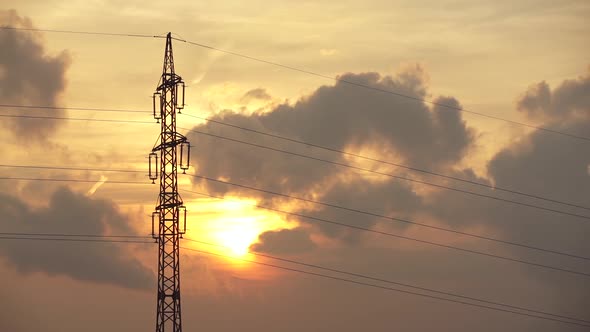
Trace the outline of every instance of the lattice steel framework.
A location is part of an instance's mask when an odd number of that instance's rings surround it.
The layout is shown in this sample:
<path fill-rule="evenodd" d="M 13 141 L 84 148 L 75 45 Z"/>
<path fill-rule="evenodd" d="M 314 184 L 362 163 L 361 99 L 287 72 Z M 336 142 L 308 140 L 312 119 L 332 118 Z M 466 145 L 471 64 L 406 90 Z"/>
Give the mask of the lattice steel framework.
<path fill-rule="evenodd" d="M 183 154 L 178 158 L 178 152 L 188 152 L 189 146 L 186 137 L 176 132 L 176 112 L 184 107 L 184 84 L 181 77 L 175 74 L 173 57 L 171 33 L 167 34 L 163 71 L 159 84 L 154 95 L 154 117 L 161 123 L 161 130 L 159 142 L 153 149 L 150 155 L 150 180 L 155 181 L 159 175 L 160 191 L 156 208 L 152 216 L 152 235 L 157 241 L 159 248 L 156 332 L 170 331 L 177 332 L 182 331 L 181 316 L 180 269 L 179 242 L 186 229 L 186 210 L 183 205 L 183 201 L 178 192 L 177 173 L 179 158 L 181 162 L 180 166 L 184 171 L 188 166 L 188 156 L 187 164 L 183 166 Z M 155 167 L 151 166 L 155 158 Z M 184 224 L 180 219 L 184 216 Z M 178 97 L 182 92 L 182 98 Z"/>

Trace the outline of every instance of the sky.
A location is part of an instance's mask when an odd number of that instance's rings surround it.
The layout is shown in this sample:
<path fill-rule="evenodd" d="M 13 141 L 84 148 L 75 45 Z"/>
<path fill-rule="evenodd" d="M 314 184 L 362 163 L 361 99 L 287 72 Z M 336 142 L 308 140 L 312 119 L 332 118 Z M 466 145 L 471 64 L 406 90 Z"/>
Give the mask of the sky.
<path fill-rule="evenodd" d="M 149 3 L 142 1 L 2 1 L 0 27 L 155 35 L 171 32 L 177 38 L 320 74 L 312 75 L 179 41 L 173 42 L 175 69 L 187 84 L 185 109 L 178 116 L 178 128 L 191 141 L 191 168 L 178 182 L 189 215 L 181 255 L 183 327 L 185 331 L 426 331 L 584 331 L 590 328 L 404 293 L 408 291 L 473 303 L 468 297 L 584 320 L 590 326 L 590 241 L 590 47 L 588 43 L 590 4 L 586 1 L 298 1 L 184 1 Z M 0 29 L 0 234 L 0 331 L 145 331 L 155 324 L 157 249 L 156 243 L 110 243 L 9 239 L 7 233 L 148 236 L 159 187 L 147 179 L 148 156 L 161 129 L 151 116 L 152 96 L 162 72 L 165 39 Z M 20 118 L 6 115 L 141 121 L 130 123 Z M 309 143 L 301 144 L 222 125 L 225 123 Z M 356 276 L 297 265 L 293 261 L 350 272 Z M 309 274 L 316 273 L 378 286 L 374 287 Z M 75 180 L 59 182 L 11 179 L 7 177 Z M 461 298 L 433 293 L 424 288 L 465 296 Z M 98 112 L 81 108 L 141 111 Z M 104 169 L 133 170 L 138 172 L 111 172 Z M 7 166 L 47 166 L 42 169 Z M 1 105 L 41 106 L 45 109 Z"/>

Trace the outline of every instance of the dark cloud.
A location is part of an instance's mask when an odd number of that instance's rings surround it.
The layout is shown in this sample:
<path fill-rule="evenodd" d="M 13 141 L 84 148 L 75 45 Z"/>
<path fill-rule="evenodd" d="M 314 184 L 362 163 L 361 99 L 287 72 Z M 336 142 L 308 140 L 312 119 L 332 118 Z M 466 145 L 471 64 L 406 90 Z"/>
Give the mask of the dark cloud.
<path fill-rule="evenodd" d="M 529 87 L 527 91 L 521 96 L 517 102 L 517 109 L 522 112 L 524 112 L 530 117 L 537 118 L 544 113 L 550 108 L 551 101 L 550 90 L 549 85 L 544 81 L 543 81 Z"/>
<path fill-rule="evenodd" d="M 438 168 L 458 161 L 467 150 L 473 138 L 471 132 L 466 126 L 457 112 L 440 112 L 431 109 L 424 103 L 393 96 L 389 94 L 356 87 L 338 81 L 335 86 L 323 86 L 310 95 L 300 100 L 294 105 L 281 105 L 272 112 L 262 115 L 259 120 L 272 132 L 279 132 L 292 137 L 339 149 L 343 149 L 351 145 L 363 145 L 378 142 L 385 144 L 383 153 L 394 152 L 407 162 L 420 167 Z M 418 98 L 426 98 L 427 94 L 422 70 L 410 70 L 400 73 L 397 77 L 383 76 L 377 73 L 347 74 L 341 75 L 342 80 L 353 82 L 383 90 L 391 90 Z M 435 102 L 452 106 L 458 106 L 458 102 L 452 98 L 436 98 Z M 457 130 L 451 133 L 450 129 Z"/>
<path fill-rule="evenodd" d="M 590 148 L 586 142 L 556 137 L 536 130 L 519 143 L 508 147 L 501 151 L 489 162 L 488 170 L 495 183 L 500 186 L 514 186 L 528 192 L 546 193 L 551 197 L 562 200 L 588 206 L 590 205 L 590 176 L 588 168 L 590 164 Z M 544 126 L 565 132 L 586 135 L 590 132 L 590 73 L 575 80 L 566 80 L 552 91 L 546 83 L 539 83 L 543 88 L 529 90 L 524 98 L 520 100 L 518 104 L 519 108 L 533 114 L 540 111 L 547 119 Z"/>
<path fill-rule="evenodd" d="M 0 242 L 0 253 L 21 272 L 27 273 L 40 271 L 50 274 L 66 275 L 74 279 L 104 283 L 139 289 L 150 287 L 154 284 L 152 272 L 131 256 L 116 243 L 60 243 L 49 241 L 27 241 L 5 240 Z M 117 234 L 133 234 L 129 217 L 121 213 L 115 205 L 109 201 L 90 198 L 64 188 L 54 192 L 46 208 L 33 208 L 17 198 L 4 194 L 0 194 L 0 214 L 4 216 L 0 224 L 5 232 L 38 233 L 95 234 L 106 234 L 110 232 Z"/>
<path fill-rule="evenodd" d="M 589 119 L 590 113 L 588 110 L 590 103 L 590 96 L 588 92 L 590 89 L 590 68 L 588 73 L 575 79 L 566 80 L 551 92 L 549 85 L 544 81 L 533 85 L 517 100 L 517 109 L 531 118 L 545 121 L 554 125 L 559 125 L 564 119 L 581 118 Z"/>
<path fill-rule="evenodd" d="M 489 181 L 500 187 L 508 188 L 590 208 L 590 145 L 585 141 L 566 138 L 538 130 L 528 134 L 516 143 L 506 147 L 492 157 L 488 164 Z M 464 227 L 482 227 L 504 239 L 529 245 L 582 255 L 590 252 L 590 245 L 587 240 L 590 230 L 587 220 L 561 214 L 466 196 L 462 197 L 452 193 L 437 192 L 424 209 L 440 220 L 450 225 Z M 539 120 L 544 120 L 542 126 L 562 131 L 587 136 L 590 131 L 590 91 L 589 76 L 567 80 L 552 90 L 546 83 L 540 83 L 528 91 L 517 103 L 518 108 Z M 564 279 L 568 280 L 568 289 L 576 289 L 583 298 L 584 307 L 590 305 L 590 288 L 579 278 L 539 270 L 531 267 L 526 270 L 531 278 L 545 282 L 552 287 L 562 284 Z M 578 259 L 536 253 L 510 248 L 513 254 L 519 258 L 588 273 L 587 267 Z M 483 193 L 558 210 L 589 216 L 588 210 L 484 189 Z"/>
<path fill-rule="evenodd" d="M 49 55 L 39 32 L 3 29 L 0 32 L 0 81 L 0 98 L 4 103 L 22 105 L 60 106 L 60 98 L 66 86 L 66 71 L 70 62 L 70 57 L 65 51 L 55 55 Z M 11 132 L 18 138 L 25 142 L 45 140 L 56 131 L 59 121 L 52 121 L 29 119 L 11 119 L 7 121 L 3 121 Z M 15 10 L 9 10 L 0 12 L 0 25 L 21 28 L 33 28 L 31 19 L 20 17 Z M 17 109 L 25 114 L 39 115 L 46 112 L 33 109 Z M 63 111 L 52 110 L 50 115 L 59 116 L 63 115 Z"/>
<path fill-rule="evenodd" d="M 236 125 L 307 141 L 337 149 L 370 149 L 378 158 L 399 160 L 415 166 L 433 169 L 447 169 L 462 159 L 475 137 L 461 117 L 461 113 L 439 106 L 430 107 L 424 103 L 354 86 L 338 81 L 334 86 L 323 86 L 293 104 L 280 104 L 268 113 L 248 115 L 227 111 L 216 114 L 215 119 Z M 398 217 L 411 213 L 420 205 L 420 199 L 408 184 L 383 178 L 368 182 L 365 174 L 353 173 L 347 168 L 196 134 L 190 134 L 190 139 L 197 147 L 193 155 L 198 173 L 209 177 L 220 178 L 265 189 L 324 201 L 345 206 L 361 207 L 379 214 L 389 215 L 396 211 Z M 379 89 L 396 91 L 419 98 L 427 98 L 425 75 L 420 66 L 402 72 L 395 77 L 381 75 L 377 73 L 343 74 L 342 79 Z M 357 160 L 349 160 L 340 154 L 282 141 L 268 139 L 252 133 L 225 127 L 209 122 L 193 129 L 255 143 L 344 164 L 354 164 Z M 303 207 L 302 212 L 318 218 L 334 219 L 347 224 L 371 227 L 376 223 L 376 217 L 359 214 L 341 213 L 332 209 L 307 210 Z M 244 189 L 208 182 L 208 189 L 218 194 L 230 191 L 264 199 L 267 203 L 280 204 L 266 195 Z M 318 228 L 327 235 L 353 241 L 358 239 L 357 232 L 321 223 Z M 460 107 L 458 101 L 451 97 L 440 97 L 435 100 L 437 104 Z M 400 174 L 399 170 L 391 169 L 386 172 Z M 382 165 L 365 165 L 361 167 L 374 168 Z"/>
<path fill-rule="evenodd" d="M 550 332 L 568 327 L 537 319 L 460 305 L 447 302 L 306 275 L 257 266 L 259 273 L 279 273 L 275 278 L 258 285 L 248 280 L 235 280 L 232 290 L 213 296 L 184 297 L 183 308 L 194 307 L 200 316 L 192 316 L 184 322 L 192 325 L 201 322 L 202 327 L 212 326 L 221 331 L 232 330 L 238 323 L 242 331 L 278 330 L 283 331 L 391 331 L 392 326 L 402 326 L 404 331 L 428 331 L 432 330 L 457 331 L 492 331 L 509 330 Z M 370 247 L 320 248 L 297 259 L 310 264 L 343 270 L 383 279 L 486 299 L 568 314 L 584 318 L 584 308 L 559 308 L 563 303 L 580 296 L 566 290 L 561 297 L 558 289 L 547 289 L 529 280 L 521 274 L 518 266 L 491 261 L 472 256 L 456 255 L 453 251 L 433 249 L 428 247 L 409 250 L 401 248 L 394 244 L 387 248 Z M 402 290 L 417 291 L 398 285 L 393 285 L 315 269 L 311 270 L 306 266 L 305 270 L 371 283 Z M 382 243 L 378 237 L 371 237 L 372 244 Z M 303 269 L 303 266 L 289 265 L 290 269 Z M 220 261 L 206 257 L 212 260 L 211 265 L 218 265 Z M 268 262 L 285 266 L 285 262 Z"/>
<path fill-rule="evenodd" d="M 326 188 L 321 201 L 329 204 L 371 213 L 373 215 L 333 208 L 323 208 L 318 210 L 316 206 L 305 206 L 301 208 L 301 213 L 319 219 L 336 221 L 348 225 L 372 229 L 379 222 L 392 224 L 395 229 L 403 230 L 408 224 L 394 222 L 376 215 L 408 219 L 418 210 L 423 203 L 421 197 L 414 193 L 408 182 L 388 179 L 367 185 L 367 178 L 357 175 L 344 182 L 337 182 Z M 350 244 L 356 244 L 366 234 L 355 229 L 347 228 L 337 225 L 300 217 L 300 221 L 304 221 L 314 224 L 322 233 L 331 237 L 338 238 Z"/>
<path fill-rule="evenodd" d="M 424 103 L 354 86 L 338 81 L 332 86 L 323 86 L 293 104 L 283 103 L 266 113 L 246 115 L 226 110 L 214 116 L 216 120 L 265 132 L 273 133 L 338 149 L 369 149 L 380 159 L 396 159 L 418 167 L 433 169 L 448 169 L 463 158 L 475 137 L 461 117 L 461 113 L 439 106 L 430 107 Z M 210 177 L 220 178 L 265 189 L 323 201 L 333 204 L 356 208 L 387 216 L 406 217 L 416 211 L 421 204 L 421 199 L 409 184 L 383 177 L 367 182 L 367 175 L 342 167 L 196 134 L 191 134 L 190 140 L 198 147 L 192 157 L 196 162 L 198 173 Z M 393 76 L 383 76 L 377 73 L 343 74 L 340 79 L 369 86 L 376 89 L 397 91 L 418 98 L 428 98 L 425 74 L 420 65 Z M 357 160 L 349 160 L 340 154 L 282 141 L 268 139 L 255 134 L 217 125 L 211 122 L 196 127 L 195 130 L 208 132 L 344 164 L 354 164 Z M 301 207 L 299 212 L 310 216 L 368 228 L 373 227 L 380 218 L 330 209 Z M 316 228 L 326 235 L 353 243 L 359 241 L 359 232 L 316 221 Z M 279 205 L 283 202 L 258 192 L 209 182 L 207 188 L 217 194 L 228 192 L 257 196 L 267 204 Z M 435 98 L 436 103 L 453 107 L 461 107 L 458 101 L 451 97 Z M 271 251 L 274 247 L 274 238 L 265 235 L 258 246 Z M 382 166 L 361 164 L 362 167 L 371 168 Z M 391 169 L 386 172 L 401 174 L 399 170 Z M 297 230 L 299 236 L 309 230 Z M 265 241 L 273 242 L 268 248 Z"/>
<path fill-rule="evenodd" d="M 485 178 L 469 168 L 461 169 L 458 165 L 473 143 L 474 135 L 461 118 L 461 113 L 377 94 L 337 83 L 333 86 L 324 86 L 294 104 L 283 104 L 266 114 L 243 115 L 227 111 L 216 115 L 219 120 L 337 148 L 366 148 L 380 159 L 402 161 L 406 164 L 440 171 L 451 176 L 590 206 L 590 187 L 589 178 L 590 150 L 585 142 L 534 131 L 494 155 L 489 162 Z M 588 224 L 575 218 L 450 191 L 431 188 L 245 146 L 196 136 L 190 138 L 202 146 L 201 155 L 195 154 L 199 173 L 379 214 L 402 218 L 550 249 L 580 254 L 590 252 Z M 263 234 L 253 249 L 277 254 L 286 253 L 312 258 L 312 262 L 329 266 L 338 256 L 338 267 L 353 271 L 371 271 L 372 275 L 387 276 L 414 284 L 433 285 L 437 288 L 485 298 L 585 318 L 583 308 L 587 308 L 590 291 L 584 277 L 418 244 L 405 240 L 396 240 L 309 220 L 310 226 Z M 372 228 L 451 245 L 579 271 L 588 272 L 585 262 L 577 260 L 420 228 L 403 226 L 376 217 L 303 203 L 296 212 L 362 227 Z M 546 127 L 586 136 L 590 129 L 587 76 L 563 82 L 554 90 L 543 82 L 518 100 L 517 108 Z M 419 97 L 428 96 L 420 73 L 410 71 L 393 78 L 371 73 L 345 76 L 347 80 L 398 91 Z M 337 154 L 261 138 L 253 134 L 207 124 L 197 129 L 344 163 L 361 163 Z M 470 185 L 407 172 L 391 167 L 384 172 L 414 177 L 480 193 L 583 214 L 587 211 Z M 502 330 L 508 325 L 524 331 L 552 331 L 556 326 L 540 321 L 514 319 L 504 326 L 508 317 L 484 318 L 483 314 L 473 314 L 473 328 L 456 327 L 460 329 Z M 264 202 L 280 206 L 284 199 L 278 200 L 242 189 L 209 185 L 209 190 L 220 192 L 232 191 L 259 197 Z M 309 319 L 323 322 L 322 330 L 360 330 L 358 326 L 344 324 L 337 327 L 332 320 L 307 313 Z M 341 247 L 331 249 L 316 239 L 315 248 L 309 251 L 307 246 L 312 235 L 322 235 L 336 241 Z M 460 107 L 460 103 L 451 97 L 438 97 L 437 103 Z M 438 324 L 420 326 L 417 330 L 432 329 L 443 323 L 448 326 L 448 315 L 442 315 Z M 335 299 L 339 296 L 320 287 L 317 297 Z M 371 305 L 367 303 L 362 309 L 338 307 L 352 317 Z M 382 301 L 396 308 L 405 307 L 410 302 Z M 386 166 L 362 162 L 363 167 L 374 169 Z M 373 330 L 389 330 L 391 326 L 383 327 L 371 326 Z M 484 327 L 477 324 L 483 320 L 494 321 Z M 431 313 L 447 308 L 436 306 Z"/>
<path fill-rule="evenodd" d="M 274 133 L 339 149 L 353 147 L 376 146 L 380 155 L 394 154 L 406 162 L 416 166 L 440 169 L 456 163 L 465 155 L 473 139 L 473 133 L 466 126 L 459 113 L 429 108 L 426 104 L 338 82 L 333 86 L 323 86 L 294 104 L 281 104 L 271 111 L 263 114 L 244 115 L 226 111 L 216 115 L 215 119 L 258 130 Z M 190 140 L 200 147 L 193 154 L 200 173 L 215 177 L 223 177 L 263 185 L 268 188 L 291 192 L 303 192 L 342 171 L 335 167 L 275 152 L 192 134 Z M 341 76 L 342 80 L 352 81 L 379 89 L 393 90 L 419 98 L 427 97 L 423 71 L 419 68 L 403 72 L 396 77 L 382 76 L 377 73 L 345 74 Z M 341 155 L 298 145 L 282 143 L 276 140 L 266 141 L 253 134 L 209 123 L 198 126 L 194 129 L 233 137 L 334 161 L 346 162 Z M 440 103 L 459 106 L 458 102 L 450 97 L 435 99 Z"/>
<path fill-rule="evenodd" d="M 253 251 L 266 253 L 289 254 L 307 252 L 316 248 L 315 243 L 311 240 L 309 232 L 307 230 L 300 228 L 294 229 L 284 229 L 276 231 L 270 231 L 262 233 L 259 237 L 259 242 L 254 244 L 250 247 Z"/>

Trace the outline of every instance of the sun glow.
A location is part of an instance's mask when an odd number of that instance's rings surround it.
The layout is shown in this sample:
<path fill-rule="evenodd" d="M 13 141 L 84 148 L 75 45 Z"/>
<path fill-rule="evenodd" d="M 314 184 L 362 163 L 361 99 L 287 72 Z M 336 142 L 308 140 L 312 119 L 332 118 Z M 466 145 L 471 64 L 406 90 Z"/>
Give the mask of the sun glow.
<path fill-rule="evenodd" d="M 230 250 L 233 255 L 240 257 L 245 256 L 248 252 L 250 245 L 256 242 L 259 235 L 265 231 L 257 221 L 257 218 L 253 217 L 231 217 L 229 218 L 221 218 L 216 221 L 222 225 L 220 225 L 222 229 L 213 234 L 217 241 L 216 242 L 221 244 Z"/>
<path fill-rule="evenodd" d="M 192 239 L 215 244 L 206 248 L 198 246 L 202 249 L 238 258 L 248 257 L 249 248 L 252 244 L 257 242 L 259 235 L 267 231 L 286 228 L 291 228 L 295 226 L 287 223 L 281 216 L 255 207 L 256 201 L 250 199 L 236 198 L 226 198 L 226 200 L 217 200 L 203 199 L 195 201 L 191 204 L 190 210 L 194 216 L 189 217 L 192 222 L 188 233 Z"/>

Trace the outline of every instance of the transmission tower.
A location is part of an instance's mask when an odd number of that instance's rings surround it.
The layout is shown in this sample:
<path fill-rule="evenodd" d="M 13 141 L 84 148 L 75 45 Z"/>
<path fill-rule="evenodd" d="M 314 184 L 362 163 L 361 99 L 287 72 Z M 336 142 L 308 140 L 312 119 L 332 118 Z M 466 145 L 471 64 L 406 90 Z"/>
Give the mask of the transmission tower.
<path fill-rule="evenodd" d="M 178 192 L 177 171 L 178 166 L 185 172 L 188 167 L 190 148 L 187 138 L 176 131 L 176 112 L 181 110 L 184 106 L 184 94 L 185 86 L 182 78 L 175 73 L 174 68 L 171 33 L 167 33 L 163 70 L 162 75 L 153 97 L 154 117 L 161 125 L 161 131 L 158 142 L 149 155 L 149 176 L 153 184 L 159 176 L 160 190 L 156 207 L 152 215 L 152 236 L 159 245 L 158 264 L 158 278 L 156 332 L 170 331 L 177 332 L 182 332 L 181 315 L 179 242 L 186 230 L 186 209 Z"/>

